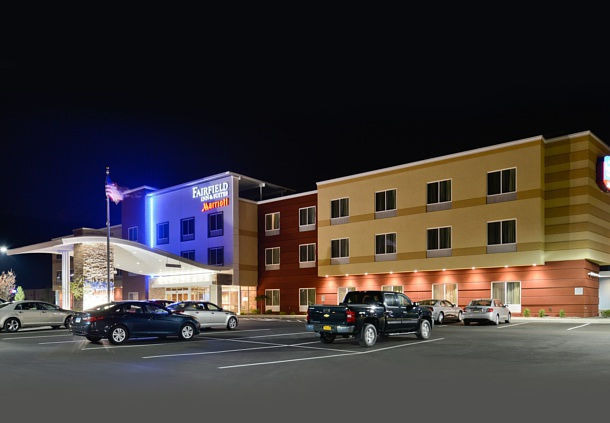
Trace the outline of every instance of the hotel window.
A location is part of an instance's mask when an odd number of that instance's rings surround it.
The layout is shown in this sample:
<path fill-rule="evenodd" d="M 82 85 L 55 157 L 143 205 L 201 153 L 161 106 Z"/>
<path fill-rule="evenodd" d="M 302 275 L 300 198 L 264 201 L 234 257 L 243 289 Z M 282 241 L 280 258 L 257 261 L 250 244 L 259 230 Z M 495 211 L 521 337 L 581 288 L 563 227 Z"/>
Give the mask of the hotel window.
<path fill-rule="evenodd" d="M 280 289 L 265 289 L 265 310 L 279 311 L 280 307 Z"/>
<path fill-rule="evenodd" d="M 181 254 L 181 257 L 191 260 L 195 261 L 195 250 L 188 250 L 184 251 L 181 251 L 180 256 Z"/>
<path fill-rule="evenodd" d="M 223 266 L 224 264 L 224 247 L 214 247 L 208 249 L 208 264 L 211 265 Z"/>
<path fill-rule="evenodd" d="M 138 226 L 128 227 L 128 240 L 137 242 L 138 240 Z"/>
<path fill-rule="evenodd" d="M 275 247 L 271 248 L 265 248 L 265 270 L 276 270 L 280 268 L 280 247 Z"/>
<path fill-rule="evenodd" d="M 300 208 L 299 211 L 299 231 L 302 232 L 306 231 L 315 230 L 316 220 L 316 209 L 315 205 L 310 207 Z"/>
<path fill-rule="evenodd" d="M 316 245 L 314 242 L 310 244 L 305 244 L 299 245 L 299 267 L 302 268 L 315 267 L 316 257 L 316 253 L 315 249 Z"/>
<path fill-rule="evenodd" d="M 382 291 L 393 292 L 403 293 L 403 286 L 397 285 L 385 285 L 383 286 L 382 287 Z"/>
<path fill-rule="evenodd" d="M 307 311 L 309 305 L 315 304 L 316 292 L 315 288 L 299 288 L 299 312 L 303 312 Z"/>
<path fill-rule="evenodd" d="M 451 191 L 451 179 L 427 183 L 427 212 L 450 209 L 452 200 Z"/>
<path fill-rule="evenodd" d="M 447 284 L 432 284 L 432 298 L 440 300 L 446 300 L 454 304 L 458 304 L 458 289 L 457 284 L 453 283 Z"/>
<path fill-rule="evenodd" d="M 223 212 L 218 212 L 214 213 L 210 213 L 208 216 L 208 237 L 215 237 L 223 235 L 223 229 L 224 223 L 223 216 Z"/>
<path fill-rule="evenodd" d="M 517 282 L 508 281 L 510 282 L 491 282 L 491 292 L 493 299 L 498 299 L 504 304 L 508 305 L 511 312 L 521 312 L 521 282 L 515 281 Z"/>
<path fill-rule="evenodd" d="M 355 291 L 355 287 L 339 287 L 338 290 L 337 298 L 337 302 L 338 304 L 342 303 L 345 298 L 345 297 L 349 291 L 350 292 Z"/>
<path fill-rule="evenodd" d="M 280 212 L 275 212 L 273 213 L 265 214 L 265 235 L 267 236 L 276 235 L 280 233 Z"/>
<path fill-rule="evenodd" d="M 336 199 L 331 201 L 331 224 L 349 223 L 349 198 L 342 198 L 340 199 Z"/>
<path fill-rule="evenodd" d="M 139 298 L 139 292 L 135 291 L 137 292 L 128 292 L 128 300 L 133 301 L 137 301 Z"/>
<path fill-rule="evenodd" d="M 386 234 L 379 234 L 375 235 L 375 261 L 381 261 L 396 260 L 396 233 L 388 233 Z"/>
<path fill-rule="evenodd" d="M 169 242 L 169 222 L 164 222 L 162 223 L 158 223 L 157 226 L 157 244 L 168 244 Z"/>
<path fill-rule="evenodd" d="M 396 216 L 396 189 L 391 189 L 389 190 L 381 191 L 375 193 L 375 217 L 376 219 Z"/>
<path fill-rule="evenodd" d="M 331 264 L 345 264 L 349 263 L 349 238 L 343 238 L 341 239 L 337 239 L 331 240 Z"/>
<path fill-rule="evenodd" d="M 487 253 L 512 252 L 517 251 L 516 244 L 516 219 L 511 220 L 488 222 L 487 225 L 488 238 Z"/>
<path fill-rule="evenodd" d="M 511 168 L 487 173 L 487 203 L 491 203 L 507 201 L 516 199 L 516 168 Z"/>
<path fill-rule="evenodd" d="M 195 217 L 181 219 L 181 241 L 189 241 L 195 239 Z"/>
<path fill-rule="evenodd" d="M 438 257 L 444 257 L 451 256 L 451 227 L 442 227 L 440 228 L 435 228 L 427 229 L 427 258 Z"/>

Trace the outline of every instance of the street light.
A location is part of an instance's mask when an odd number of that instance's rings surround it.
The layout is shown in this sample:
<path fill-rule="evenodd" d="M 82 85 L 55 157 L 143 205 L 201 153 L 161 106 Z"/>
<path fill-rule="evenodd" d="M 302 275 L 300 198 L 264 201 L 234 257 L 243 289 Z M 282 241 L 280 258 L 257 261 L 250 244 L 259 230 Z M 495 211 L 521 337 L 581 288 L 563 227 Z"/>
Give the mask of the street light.
<path fill-rule="evenodd" d="M 5 246 L 0 246 L 0 253 L 5 254 L 7 253 L 7 247 Z"/>

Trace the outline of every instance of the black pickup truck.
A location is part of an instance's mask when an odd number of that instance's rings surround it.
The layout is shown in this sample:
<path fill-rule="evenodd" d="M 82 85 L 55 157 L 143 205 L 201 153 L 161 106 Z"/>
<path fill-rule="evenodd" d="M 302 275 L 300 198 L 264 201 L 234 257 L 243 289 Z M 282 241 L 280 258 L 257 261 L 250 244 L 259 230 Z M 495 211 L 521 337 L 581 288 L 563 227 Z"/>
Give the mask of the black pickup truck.
<path fill-rule="evenodd" d="M 370 347 L 376 343 L 377 337 L 399 332 L 416 334 L 419 339 L 429 339 L 432 327 L 432 314 L 428 308 L 419 306 L 402 293 L 379 291 L 352 291 L 347 293 L 342 303 L 336 306 L 322 305 L 312 305 L 308 307 L 306 330 L 320 333 L 320 339 L 322 343 L 332 343 L 338 334 L 345 337 L 354 336 L 359 342 L 361 346 Z"/>

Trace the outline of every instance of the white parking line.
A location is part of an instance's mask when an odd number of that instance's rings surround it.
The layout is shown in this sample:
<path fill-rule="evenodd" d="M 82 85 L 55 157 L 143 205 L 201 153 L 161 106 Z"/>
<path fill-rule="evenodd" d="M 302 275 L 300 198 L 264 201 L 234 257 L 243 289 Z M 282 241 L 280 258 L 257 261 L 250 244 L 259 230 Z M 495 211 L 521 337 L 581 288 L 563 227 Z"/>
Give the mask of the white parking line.
<path fill-rule="evenodd" d="M 314 334 L 311 332 L 299 332 L 295 333 L 285 333 L 279 334 L 265 335 L 251 336 L 238 338 L 241 339 L 251 339 L 262 338 L 275 337 L 288 336 L 306 334 Z M 217 338 L 220 339 L 224 339 L 222 338 Z"/>
<path fill-rule="evenodd" d="M 264 365 L 288 363 L 294 362 L 323 359 L 340 357 L 352 355 L 357 355 L 368 354 L 397 348 L 415 345 L 422 345 L 420 344 L 435 342 L 443 340 L 445 338 L 439 338 L 437 339 L 409 343 L 388 347 L 375 349 L 375 350 L 352 352 L 347 352 L 343 354 L 338 354 L 315 357 L 311 357 L 294 359 L 252 363 L 218 367 L 218 369 L 230 369 L 234 368 L 258 366 Z"/>
<path fill-rule="evenodd" d="M 38 345 L 43 345 L 56 344 L 69 343 L 73 343 L 84 342 L 84 340 L 71 340 L 69 341 L 60 341 L 46 342 L 38 343 Z"/>
<path fill-rule="evenodd" d="M 589 325 L 592 323 L 587 323 L 577 326 L 566 329 L 568 331 L 584 327 Z"/>
<path fill-rule="evenodd" d="M 249 330 L 234 330 L 214 331 L 210 331 L 209 333 L 210 335 L 214 334 L 223 333 L 238 333 L 245 332 L 264 331 L 269 331 L 272 329 L 251 329 Z M 200 334 L 207 334 L 208 332 L 207 330 L 203 330 Z"/>
<path fill-rule="evenodd" d="M 498 326 L 497 329 L 508 328 L 514 327 L 527 324 L 530 322 L 525 322 L 523 323 L 519 323 L 502 326 Z"/>
<path fill-rule="evenodd" d="M 63 335 L 51 335 L 31 336 L 20 336 L 6 337 L 0 338 L 0 340 L 6 340 L 27 339 L 47 338 L 52 337 L 60 337 L 73 336 L 71 332 Z"/>

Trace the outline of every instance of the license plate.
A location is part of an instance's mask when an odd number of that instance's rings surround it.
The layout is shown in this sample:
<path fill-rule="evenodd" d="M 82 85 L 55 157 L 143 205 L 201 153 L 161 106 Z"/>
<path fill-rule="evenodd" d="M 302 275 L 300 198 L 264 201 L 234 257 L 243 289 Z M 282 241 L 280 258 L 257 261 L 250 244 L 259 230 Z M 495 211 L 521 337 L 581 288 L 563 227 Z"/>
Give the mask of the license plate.
<path fill-rule="evenodd" d="M 332 329 L 333 328 L 329 325 L 324 325 L 323 328 L 323 330 L 327 331 L 331 331 Z"/>
<path fill-rule="evenodd" d="M 81 322 L 81 317 L 76 317 L 75 320 L 76 324 L 77 323 Z"/>
<path fill-rule="evenodd" d="M 478 313 L 482 311 L 478 309 L 477 309 L 473 310 L 471 310 L 475 313 Z"/>

